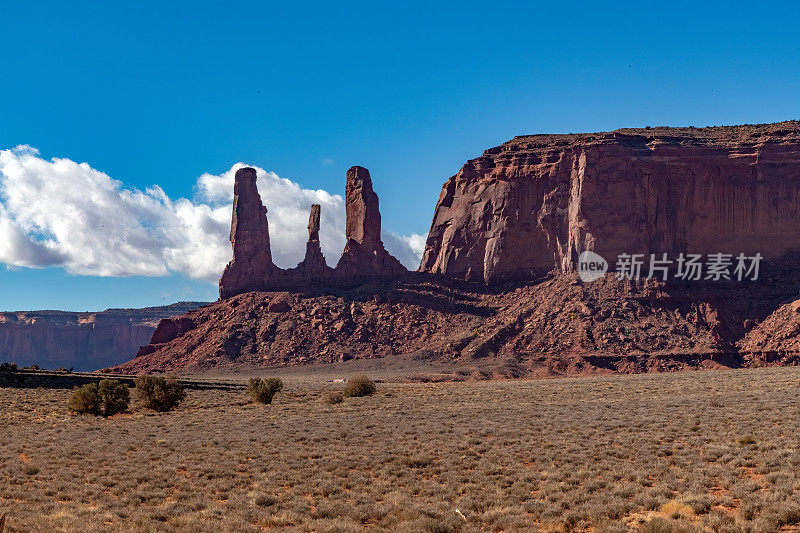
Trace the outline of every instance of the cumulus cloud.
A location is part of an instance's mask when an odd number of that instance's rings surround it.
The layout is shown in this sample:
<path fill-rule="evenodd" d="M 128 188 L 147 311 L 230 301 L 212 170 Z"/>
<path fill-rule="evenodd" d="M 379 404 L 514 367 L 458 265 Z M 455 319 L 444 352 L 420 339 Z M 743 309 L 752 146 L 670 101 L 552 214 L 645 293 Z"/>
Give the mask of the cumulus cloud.
<path fill-rule="evenodd" d="M 0 150 L 0 262 L 17 267 L 39 267 L 60 266 L 75 275 L 123 276 L 137 275 L 158 276 L 174 273 L 215 282 L 232 254 L 228 238 L 233 195 L 234 173 L 245 164 L 239 163 L 220 175 L 204 174 L 197 179 L 194 199 L 170 199 L 158 185 L 141 190 L 131 188 L 86 164 L 62 158 L 44 159 L 30 146 L 19 146 L 10 150 Z M 315 202 L 322 206 L 320 242 L 329 264 L 335 264 L 345 243 L 344 231 L 345 211 L 343 197 L 320 190 L 304 189 L 297 183 L 256 167 L 259 191 L 267 208 L 274 262 L 281 267 L 294 267 L 304 256 L 309 206 Z M 425 237 L 415 234 L 407 236 L 384 232 L 385 247 L 412 270 L 418 266 Z"/>

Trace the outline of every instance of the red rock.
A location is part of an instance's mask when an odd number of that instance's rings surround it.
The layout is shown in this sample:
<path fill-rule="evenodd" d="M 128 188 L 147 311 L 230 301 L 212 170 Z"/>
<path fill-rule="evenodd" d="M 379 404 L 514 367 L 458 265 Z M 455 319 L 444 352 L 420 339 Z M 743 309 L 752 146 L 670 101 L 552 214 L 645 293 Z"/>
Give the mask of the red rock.
<path fill-rule="evenodd" d="M 241 168 L 236 174 L 231 232 L 234 259 L 226 266 L 219 283 L 220 298 L 225 299 L 247 292 L 285 289 L 290 288 L 301 290 L 310 286 L 337 286 L 373 280 L 393 279 L 408 273 L 406 269 L 386 251 L 380 237 L 380 216 L 377 196 L 373 190 L 369 172 L 361 167 L 353 167 L 347 172 L 346 195 L 347 226 L 346 231 L 348 239 L 343 255 L 335 269 L 328 267 L 321 249 L 319 238 L 321 207 L 316 204 L 312 205 L 308 226 L 309 234 L 304 260 L 295 268 L 283 270 L 274 265 L 271 258 L 269 234 L 266 212 L 257 189 L 255 169 Z"/>
<path fill-rule="evenodd" d="M 189 315 L 198 326 L 168 342 L 143 348 L 145 355 L 117 368 L 130 373 L 159 370 L 190 371 L 216 366 L 283 365 L 328 362 L 349 354 L 354 358 L 387 357 L 395 354 L 460 363 L 462 378 L 474 369 L 482 376 L 497 378 L 607 372 L 640 372 L 800 363 L 800 306 L 782 305 L 796 299 L 800 276 L 796 251 L 800 246 L 800 179 L 800 122 L 725 128 L 658 128 L 595 134 L 518 137 L 470 162 L 446 184 L 438 203 L 420 270 L 442 276 L 407 276 L 401 285 L 393 281 L 405 271 L 382 247 L 377 199 L 367 170 L 356 166 L 347 173 L 347 245 L 331 279 L 336 297 L 309 287 L 296 270 L 270 272 L 270 283 L 298 282 L 290 308 L 279 314 L 265 313 L 276 293 L 252 292 L 221 301 Z M 583 284 L 571 270 L 579 250 L 590 247 L 613 263 L 618 253 L 761 253 L 765 258 L 758 283 L 700 282 L 692 285 L 618 280 L 612 275 Z M 454 282 L 454 277 L 488 282 L 522 276 L 525 282 L 491 287 Z M 542 271 L 555 271 L 550 277 L 530 279 Z M 312 243 L 315 224 L 309 224 Z"/>
<path fill-rule="evenodd" d="M 273 312 L 282 313 L 291 310 L 293 302 L 292 296 L 288 293 L 281 293 L 272 298 L 272 299 L 269 303 L 267 309 L 269 312 Z"/>
<path fill-rule="evenodd" d="M 197 326 L 190 317 L 182 316 L 162 319 L 159 323 L 150 341 L 151 344 L 159 344 L 167 342 L 179 337 Z"/>
<path fill-rule="evenodd" d="M 238 170 L 235 176 L 234 197 L 230 238 L 233 250 L 233 260 L 226 266 L 219 283 L 220 298 L 227 298 L 244 292 L 263 289 L 268 285 L 269 277 L 277 269 L 272 262 L 266 208 L 262 203 L 257 187 L 255 169 L 247 167 Z"/>
<path fill-rule="evenodd" d="M 800 179 L 800 122 L 734 127 L 625 129 L 608 133 L 519 136 L 467 163 L 445 183 L 438 201 L 419 271 L 488 282 L 505 278 L 529 278 L 535 273 L 551 270 L 571 271 L 581 251 L 593 249 L 613 265 L 619 253 L 730 253 L 761 254 L 767 259 L 780 259 L 787 250 L 800 248 Z"/>
<path fill-rule="evenodd" d="M 347 241 L 343 252 L 334 272 L 335 278 L 347 281 L 396 278 L 408 272 L 400 262 L 385 250 L 381 237 L 381 220 L 377 195 L 373 190 L 370 174 L 366 168 L 355 166 L 348 170 L 346 178 L 346 233 Z"/>
<path fill-rule="evenodd" d="M 321 210 L 321 206 L 317 204 L 312 204 L 308 224 L 309 237 L 306 247 L 306 251 L 304 259 L 294 270 L 289 276 L 295 275 L 304 281 L 314 283 L 324 283 L 332 276 L 333 269 L 328 266 L 322 252 L 319 237 Z"/>
<path fill-rule="evenodd" d="M 370 173 L 365 167 L 353 166 L 346 173 L 346 238 L 362 245 L 376 247 L 381 240 L 381 219 L 379 211 L 379 203 L 377 195 L 373 189 Z"/>

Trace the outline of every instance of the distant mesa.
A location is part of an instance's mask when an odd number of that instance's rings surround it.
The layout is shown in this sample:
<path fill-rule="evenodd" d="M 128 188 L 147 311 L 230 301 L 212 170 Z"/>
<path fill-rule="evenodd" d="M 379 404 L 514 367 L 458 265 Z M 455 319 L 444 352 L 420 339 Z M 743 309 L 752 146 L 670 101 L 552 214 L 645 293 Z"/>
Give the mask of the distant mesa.
<path fill-rule="evenodd" d="M 0 312 L 0 362 L 17 362 L 21 366 L 35 364 L 48 369 L 63 367 L 78 370 L 92 370 L 117 364 L 130 358 L 142 344 L 149 342 L 159 342 L 167 335 L 176 336 L 186 331 L 186 324 L 177 319 L 176 323 L 184 328 L 171 331 L 162 330 L 158 335 L 153 335 L 165 318 L 181 315 L 204 305 L 209 302 L 182 302 L 171 305 L 138 309 L 111 309 L 95 312 L 33 311 Z"/>
<path fill-rule="evenodd" d="M 309 235 L 304 260 L 293 269 L 281 269 L 272 262 L 267 214 L 256 186 L 256 170 L 250 167 L 239 169 L 235 175 L 233 211 L 230 238 L 233 250 L 233 258 L 226 267 L 219 282 L 220 299 L 225 299 L 245 292 L 300 288 L 311 285 L 324 286 L 335 286 L 379 280 L 395 279 L 409 272 L 399 261 L 386 251 L 381 238 L 381 219 L 377 194 L 373 190 L 370 174 L 366 168 L 355 166 L 346 172 L 346 230 L 347 242 L 336 267 L 331 269 L 326 263 L 319 241 L 321 205 L 312 204 L 308 227 Z"/>

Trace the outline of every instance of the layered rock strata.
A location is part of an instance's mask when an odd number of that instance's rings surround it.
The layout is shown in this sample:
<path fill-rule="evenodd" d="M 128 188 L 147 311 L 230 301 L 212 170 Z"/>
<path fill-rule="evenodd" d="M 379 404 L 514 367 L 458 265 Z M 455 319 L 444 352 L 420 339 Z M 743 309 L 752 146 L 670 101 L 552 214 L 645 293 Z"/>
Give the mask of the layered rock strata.
<path fill-rule="evenodd" d="M 620 254 L 738 253 L 763 255 L 766 260 L 782 258 L 787 251 L 800 248 L 800 122 L 792 121 L 774 124 L 729 127 L 620 129 L 609 133 L 519 136 L 467 163 L 444 184 L 434 214 L 420 270 L 453 278 L 490 282 L 510 278 L 528 279 L 535 273 L 548 270 L 571 271 L 581 251 L 592 250 L 612 262 Z"/>
<path fill-rule="evenodd" d="M 151 340 L 159 320 L 167 317 L 180 315 L 203 304 L 202 302 L 184 302 L 167 306 L 142 309 L 111 309 L 99 312 L 33 311 L 0 312 L 0 362 L 15 362 L 22 366 L 34 364 L 47 369 L 55 369 L 61 367 L 84 371 L 117 364 L 130 359 L 141 345 Z"/>

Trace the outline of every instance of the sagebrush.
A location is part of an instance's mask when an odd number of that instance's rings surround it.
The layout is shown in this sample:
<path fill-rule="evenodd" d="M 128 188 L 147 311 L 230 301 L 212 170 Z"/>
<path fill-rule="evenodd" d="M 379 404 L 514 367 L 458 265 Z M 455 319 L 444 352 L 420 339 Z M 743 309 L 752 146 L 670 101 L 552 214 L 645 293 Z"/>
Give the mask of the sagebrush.
<path fill-rule="evenodd" d="M 264 379 L 258 378 L 251 378 L 248 383 L 248 391 L 253 400 L 258 403 L 268 404 L 272 402 L 274 395 L 283 389 L 283 382 L 278 378 L 272 378 Z"/>
<path fill-rule="evenodd" d="M 172 377 L 165 378 L 153 376 L 141 375 L 135 379 L 136 394 L 137 398 L 142 405 L 157 412 L 165 412 L 174 409 L 185 398 L 186 393 L 176 378 Z"/>
<path fill-rule="evenodd" d="M 344 391 L 344 396 L 349 397 L 360 397 L 372 395 L 376 392 L 376 384 L 365 375 L 359 375 L 348 379 Z"/>
<path fill-rule="evenodd" d="M 97 383 L 89 383 L 75 389 L 69 401 L 68 408 L 75 413 L 109 416 L 122 412 L 128 409 L 130 397 L 129 387 L 117 380 L 109 380 L 105 379 Z"/>

